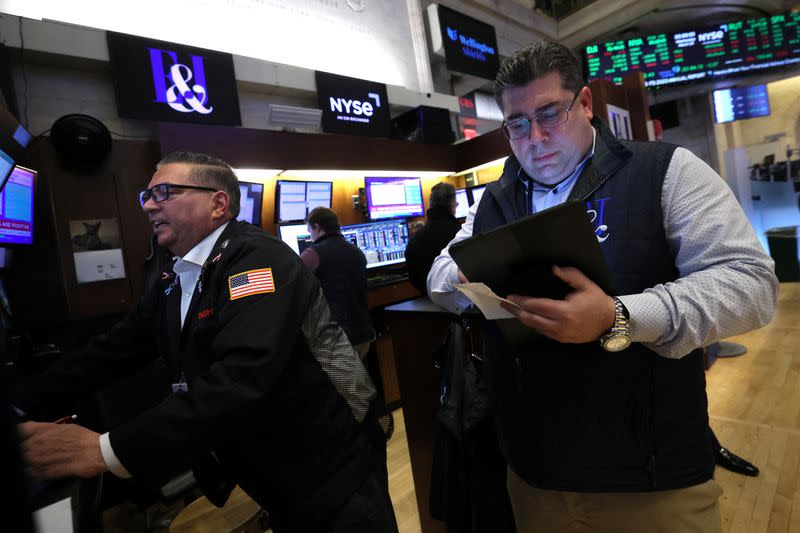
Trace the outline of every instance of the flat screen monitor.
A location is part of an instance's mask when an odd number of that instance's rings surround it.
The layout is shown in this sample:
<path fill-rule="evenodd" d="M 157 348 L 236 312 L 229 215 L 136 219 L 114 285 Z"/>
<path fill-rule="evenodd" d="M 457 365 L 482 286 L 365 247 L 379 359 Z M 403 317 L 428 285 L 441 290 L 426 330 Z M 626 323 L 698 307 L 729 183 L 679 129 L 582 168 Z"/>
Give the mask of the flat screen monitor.
<path fill-rule="evenodd" d="M 0 104 L 0 150 L 13 159 L 18 160 L 22 158 L 24 149 L 28 146 L 32 139 L 31 135 L 17 120 L 11 113 Z"/>
<path fill-rule="evenodd" d="M 770 105 L 766 84 L 752 86 L 717 90 L 713 91 L 713 97 L 715 116 L 715 122 L 720 123 L 730 122 L 736 120 L 767 116 L 770 114 Z"/>
<path fill-rule="evenodd" d="M 278 226 L 278 230 L 279 238 L 288 245 L 299 255 L 313 242 L 311 236 L 305 223 L 297 223 L 293 224 L 282 224 Z"/>
<path fill-rule="evenodd" d="M 455 193 L 456 195 L 456 201 L 457 203 L 455 217 L 458 218 L 463 218 L 467 216 L 469 208 L 471 204 L 469 201 L 469 197 L 466 189 L 456 189 Z"/>
<path fill-rule="evenodd" d="M 341 232 L 344 237 L 359 248 L 366 256 L 368 269 L 405 262 L 405 251 L 408 241 L 408 228 L 405 220 L 386 220 L 361 224 L 342 226 Z"/>
<path fill-rule="evenodd" d="M 438 13 L 439 27 L 448 70 L 468 74 L 493 81 L 499 69 L 499 58 L 495 28 L 490 25 L 438 4 Z"/>
<path fill-rule="evenodd" d="M 479 203 L 482 196 L 487 186 L 488 185 L 481 185 L 470 188 L 469 191 L 471 198 L 471 205 Z"/>
<path fill-rule="evenodd" d="M 365 177 L 365 184 L 368 210 L 370 219 L 375 220 L 423 216 L 424 208 L 421 179 L 417 177 Z"/>
<path fill-rule="evenodd" d="M 0 190 L 1 192 L 14 167 L 15 161 L 11 156 L 1 149 L 0 150 Z"/>
<path fill-rule="evenodd" d="M 245 221 L 257 226 L 261 226 L 261 212 L 263 200 L 263 195 L 264 185 L 260 183 L 256 183 L 239 181 L 239 186 L 241 195 L 240 202 L 240 212 L 236 220 Z"/>
<path fill-rule="evenodd" d="M 331 208 L 333 183 L 321 181 L 300 181 L 278 180 L 276 184 L 275 217 L 275 221 L 279 223 L 300 221 L 304 221 L 308 213 L 316 207 L 322 207 Z"/>
<path fill-rule="evenodd" d="M 34 194 L 36 171 L 17 166 L 13 170 L 7 180 L 6 184 L 0 192 L 0 245 L 11 244 L 33 244 L 33 226 Z"/>

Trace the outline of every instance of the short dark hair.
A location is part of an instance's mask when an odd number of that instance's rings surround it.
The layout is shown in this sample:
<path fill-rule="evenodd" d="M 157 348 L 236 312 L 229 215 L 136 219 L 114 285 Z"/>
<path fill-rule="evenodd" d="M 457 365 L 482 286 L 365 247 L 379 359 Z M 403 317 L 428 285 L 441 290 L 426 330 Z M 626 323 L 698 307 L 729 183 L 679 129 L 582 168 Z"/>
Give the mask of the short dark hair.
<path fill-rule="evenodd" d="M 229 210 L 235 219 L 240 213 L 240 192 L 238 180 L 230 165 L 221 159 L 207 154 L 182 151 L 169 153 L 157 164 L 156 169 L 167 164 L 182 163 L 192 165 L 190 177 L 194 183 L 226 192 L 230 198 Z"/>
<path fill-rule="evenodd" d="M 306 224 L 311 226 L 318 225 L 326 233 L 336 233 L 340 231 L 340 224 L 337 214 L 331 209 L 324 207 L 316 207 L 309 212 L 306 218 Z"/>
<path fill-rule="evenodd" d="M 568 48 L 560 43 L 545 41 L 536 41 L 517 51 L 504 61 L 497 74 L 494 84 L 495 97 L 498 105 L 502 111 L 502 96 L 506 87 L 514 87 L 523 86 L 554 71 L 560 73 L 562 87 L 576 93 L 585 85 L 581 65 L 574 53 Z"/>
<path fill-rule="evenodd" d="M 455 193 L 455 188 L 452 184 L 445 182 L 440 182 L 432 187 L 429 199 L 429 207 L 431 208 L 440 207 L 449 208 L 452 202 L 454 202 L 456 198 Z"/>

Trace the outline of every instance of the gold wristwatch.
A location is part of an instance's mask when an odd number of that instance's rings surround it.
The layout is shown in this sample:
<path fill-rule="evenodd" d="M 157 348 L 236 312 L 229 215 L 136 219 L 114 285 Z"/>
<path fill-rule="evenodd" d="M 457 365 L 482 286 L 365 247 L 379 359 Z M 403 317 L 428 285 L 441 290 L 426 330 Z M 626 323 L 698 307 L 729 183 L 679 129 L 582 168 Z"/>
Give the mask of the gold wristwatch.
<path fill-rule="evenodd" d="M 614 297 L 615 311 L 615 318 L 614 323 L 608 331 L 599 337 L 599 341 L 603 349 L 610 352 L 618 352 L 624 350 L 630 346 L 631 340 L 629 326 L 629 318 L 627 310 L 623 304 L 618 298 Z"/>

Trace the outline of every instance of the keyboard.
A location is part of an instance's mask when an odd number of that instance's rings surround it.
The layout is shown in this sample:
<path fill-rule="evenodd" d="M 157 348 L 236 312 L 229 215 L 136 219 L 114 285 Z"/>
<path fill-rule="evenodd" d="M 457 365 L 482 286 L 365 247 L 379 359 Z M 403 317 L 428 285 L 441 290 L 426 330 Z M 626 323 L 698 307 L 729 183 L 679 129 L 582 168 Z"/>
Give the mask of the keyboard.
<path fill-rule="evenodd" d="M 390 274 L 384 274 L 376 276 L 369 277 L 367 281 L 368 287 L 380 286 L 407 280 L 408 279 L 408 275 L 404 273 L 403 274 L 397 273 L 392 273 Z"/>

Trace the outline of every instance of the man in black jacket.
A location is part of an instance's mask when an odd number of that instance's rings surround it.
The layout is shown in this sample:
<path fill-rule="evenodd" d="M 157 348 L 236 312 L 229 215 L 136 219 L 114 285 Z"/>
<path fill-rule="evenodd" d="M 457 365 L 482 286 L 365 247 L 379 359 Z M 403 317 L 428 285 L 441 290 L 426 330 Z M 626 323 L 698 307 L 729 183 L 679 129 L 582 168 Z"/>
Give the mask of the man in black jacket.
<path fill-rule="evenodd" d="M 412 235 L 406 248 L 405 256 L 410 282 L 423 294 L 427 293 L 426 280 L 432 264 L 434 260 L 441 252 L 462 226 L 455 217 L 457 203 L 454 186 L 445 182 L 440 182 L 432 187 L 429 199 L 429 208 L 427 212 L 427 220 L 424 226 Z"/>
<path fill-rule="evenodd" d="M 313 243 L 302 252 L 300 257 L 303 262 L 318 278 L 334 319 L 338 322 L 363 360 L 368 350 L 372 335 L 372 330 L 366 298 L 367 285 L 366 258 L 363 252 L 354 244 L 345 239 L 341 233 L 338 217 L 333 210 L 323 207 L 316 207 L 307 216 L 306 221 Z"/>
<path fill-rule="evenodd" d="M 100 435 L 78 425 L 60 425 L 32 422 L 19 425 L 30 473 L 43 478 L 70 476 L 92 477 L 110 469 L 115 475 L 159 483 L 191 467 L 208 499 L 221 506 L 235 483 L 270 513 L 273 531 L 397 531 L 381 463 L 363 422 L 375 390 L 358 357 L 332 317 L 317 280 L 283 242 L 246 223 L 237 222 L 240 189 L 232 169 L 221 160 L 204 154 L 174 153 L 162 160 L 150 183 L 139 198 L 160 244 L 179 258 L 147 292 L 133 311 L 105 335 L 93 340 L 85 351 L 66 358 L 18 395 L 15 402 L 33 418 L 49 404 L 65 405 L 73 396 L 125 376 L 155 357 L 164 357 L 173 374 L 172 392 L 158 405 Z"/>

